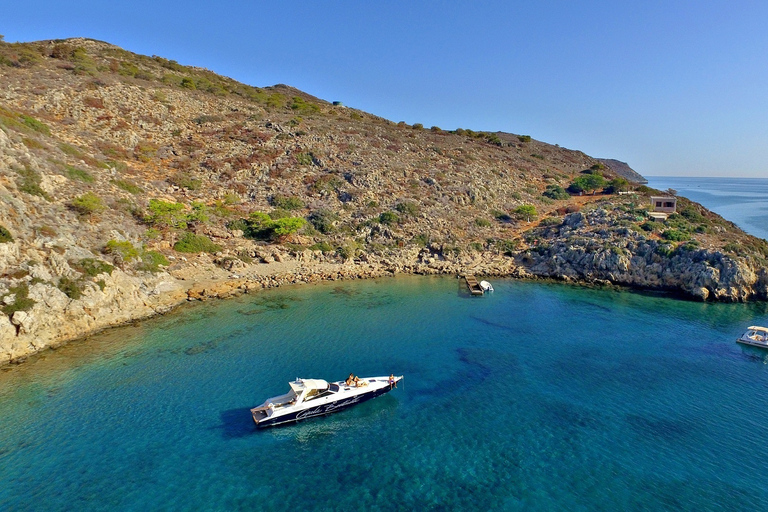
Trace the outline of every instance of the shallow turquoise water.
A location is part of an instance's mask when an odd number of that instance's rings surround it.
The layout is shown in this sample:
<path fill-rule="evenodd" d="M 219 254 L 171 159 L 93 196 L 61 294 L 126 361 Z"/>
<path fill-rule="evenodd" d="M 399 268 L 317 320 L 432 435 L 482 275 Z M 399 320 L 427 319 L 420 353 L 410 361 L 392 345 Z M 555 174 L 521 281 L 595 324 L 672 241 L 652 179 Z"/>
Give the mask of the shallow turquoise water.
<path fill-rule="evenodd" d="M 733 342 L 748 324 L 768 324 L 767 306 L 702 304 L 622 291 L 584 289 L 562 285 L 496 279 L 494 294 L 481 298 L 464 297 L 455 278 L 413 277 L 271 290 L 238 299 L 197 305 L 133 327 L 117 329 L 0 372 L 0 510 L 755 510 L 768 507 L 768 445 L 764 436 L 768 418 L 768 355 Z M 287 389 L 287 382 L 298 376 L 339 380 L 352 371 L 360 375 L 405 374 L 404 385 L 387 395 L 338 414 L 287 427 L 256 431 L 247 409 Z"/>

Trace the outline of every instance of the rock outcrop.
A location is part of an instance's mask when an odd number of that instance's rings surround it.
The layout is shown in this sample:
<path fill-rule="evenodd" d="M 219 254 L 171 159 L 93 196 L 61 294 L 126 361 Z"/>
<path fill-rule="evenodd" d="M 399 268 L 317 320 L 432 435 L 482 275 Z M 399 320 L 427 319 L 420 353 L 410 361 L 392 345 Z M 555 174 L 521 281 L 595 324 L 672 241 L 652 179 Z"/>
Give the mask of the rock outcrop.
<path fill-rule="evenodd" d="M 675 246 L 666 241 L 652 238 L 621 225 L 628 218 L 625 212 L 599 207 L 585 214 L 579 212 L 567 215 L 560 224 L 536 230 L 535 246 L 519 255 L 520 260 L 526 262 L 532 275 L 572 281 L 601 281 L 638 288 L 670 290 L 701 300 L 735 301 L 768 300 L 768 271 L 762 262 L 734 257 L 717 250 L 699 249 L 696 244 L 683 244 Z"/>

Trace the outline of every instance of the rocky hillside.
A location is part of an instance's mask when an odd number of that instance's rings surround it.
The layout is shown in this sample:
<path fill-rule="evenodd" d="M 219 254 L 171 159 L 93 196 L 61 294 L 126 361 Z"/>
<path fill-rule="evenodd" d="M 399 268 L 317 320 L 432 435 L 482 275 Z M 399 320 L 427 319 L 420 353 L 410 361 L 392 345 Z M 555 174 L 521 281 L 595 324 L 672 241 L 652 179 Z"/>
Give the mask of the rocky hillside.
<path fill-rule="evenodd" d="M 647 180 L 641 175 L 635 171 L 625 162 L 613 159 L 601 158 L 597 160 L 611 169 L 615 173 L 631 182 L 643 184 L 647 184 Z"/>
<path fill-rule="evenodd" d="M 596 281 L 675 290 L 704 300 L 768 299 L 767 245 L 697 205 L 680 198 L 680 212 L 665 224 L 649 222 L 645 210 L 652 190 L 622 178 L 631 175 L 579 152 L 539 142 L 528 136 L 398 123 L 312 97 L 288 86 L 251 87 L 202 69 L 155 57 L 139 56 L 100 41 L 74 39 L 0 45 L 0 364 L 100 329 L 163 311 L 185 300 L 226 295 L 292 282 L 411 273 L 475 273 Z"/>

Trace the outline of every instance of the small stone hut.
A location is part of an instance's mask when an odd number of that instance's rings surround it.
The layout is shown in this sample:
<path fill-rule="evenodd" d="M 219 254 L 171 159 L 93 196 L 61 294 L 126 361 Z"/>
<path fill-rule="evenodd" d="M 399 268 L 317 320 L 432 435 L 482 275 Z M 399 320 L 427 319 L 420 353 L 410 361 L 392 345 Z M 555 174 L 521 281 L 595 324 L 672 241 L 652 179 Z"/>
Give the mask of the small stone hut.
<path fill-rule="evenodd" d="M 668 214 L 675 213 L 676 209 L 676 197 L 668 196 L 651 196 L 650 200 L 651 202 L 651 210 L 655 212 L 662 212 Z"/>
<path fill-rule="evenodd" d="M 676 211 L 676 204 L 677 200 L 676 197 L 670 196 L 651 196 L 650 201 L 650 205 L 649 216 L 655 220 L 660 221 L 666 220 L 668 216 Z"/>

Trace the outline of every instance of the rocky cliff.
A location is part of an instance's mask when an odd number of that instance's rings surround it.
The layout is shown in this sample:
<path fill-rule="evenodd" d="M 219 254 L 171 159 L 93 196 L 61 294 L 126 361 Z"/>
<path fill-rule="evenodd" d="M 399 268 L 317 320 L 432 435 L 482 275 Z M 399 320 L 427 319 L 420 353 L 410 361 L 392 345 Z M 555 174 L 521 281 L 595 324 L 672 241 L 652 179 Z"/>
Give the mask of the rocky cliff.
<path fill-rule="evenodd" d="M 158 57 L 139 56 L 99 41 L 72 39 L 0 46 L 0 363 L 22 360 L 27 355 L 107 327 L 165 311 L 183 301 L 228 296 L 284 284 L 411 273 L 462 273 L 595 281 L 678 291 L 700 300 L 766 300 L 766 244 L 697 205 L 679 198 L 679 212 L 664 223 L 652 223 L 647 216 L 649 190 L 624 178 L 634 176 L 581 153 L 540 142 L 530 136 L 401 124 L 312 97 L 288 86 L 258 88 Z"/>

